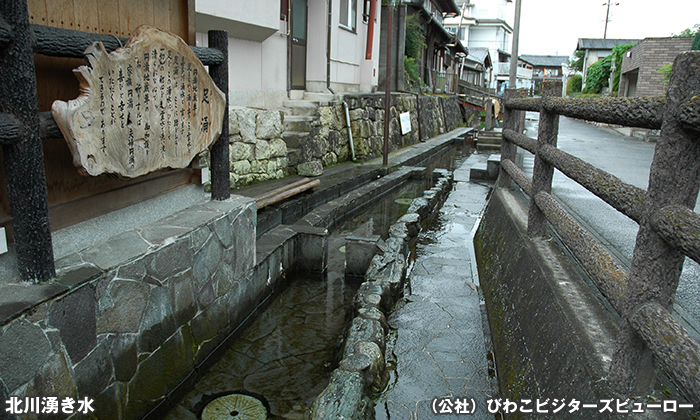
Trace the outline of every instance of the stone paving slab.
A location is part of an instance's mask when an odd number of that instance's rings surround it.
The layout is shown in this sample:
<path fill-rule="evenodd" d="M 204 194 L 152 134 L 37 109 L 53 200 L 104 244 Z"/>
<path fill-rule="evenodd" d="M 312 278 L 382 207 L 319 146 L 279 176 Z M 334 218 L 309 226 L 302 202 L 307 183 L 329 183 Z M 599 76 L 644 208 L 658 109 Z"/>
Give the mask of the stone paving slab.
<path fill-rule="evenodd" d="M 420 234 L 417 249 L 417 257 L 409 276 L 409 287 L 402 306 L 390 315 L 389 323 L 397 332 L 393 350 L 396 360 L 396 369 L 387 392 L 378 402 L 375 410 L 377 419 L 462 419 L 467 418 L 492 419 L 493 415 L 486 412 L 486 399 L 494 397 L 497 391 L 495 378 L 489 377 L 489 366 L 487 356 L 490 346 L 489 335 L 484 330 L 484 312 L 473 258 L 472 237 L 490 190 L 489 185 L 467 182 L 470 166 L 486 160 L 488 155 L 476 154 L 469 158 L 455 173 L 456 186 L 444 204 L 432 229 Z M 474 415 L 456 414 L 433 414 L 433 401 L 435 397 L 473 398 L 478 408 Z"/>

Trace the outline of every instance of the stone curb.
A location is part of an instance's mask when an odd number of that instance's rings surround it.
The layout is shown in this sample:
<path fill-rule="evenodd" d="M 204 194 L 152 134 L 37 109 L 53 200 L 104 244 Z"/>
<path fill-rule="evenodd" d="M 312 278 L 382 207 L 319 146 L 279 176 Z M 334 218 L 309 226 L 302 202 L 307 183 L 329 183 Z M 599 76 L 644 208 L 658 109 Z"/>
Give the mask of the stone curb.
<path fill-rule="evenodd" d="M 388 383 L 389 375 L 385 361 L 386 339 L 389 329 L 386 318 L 402 294 L 408 267 L 408 242 L 420 232 L 420 222 L 431 214 L 443 203 L 452 187 L 453 175 L 450 171 L 436 169 L 433 173 L 439 176 L 434 186 L 424 192 L 423 196 L 413 200 L 406 214 L 390 227 L 389 238 L 372 260 L 365 275 L 365 279 L 355 295 L 354 301 L 355 313 L 344 344 L 343 355 L 338 368 L 333 371 L 329 384 L 314 401 L 311 410 L 311 419 L 361 419 L 374 418 L 374 404 L 370 396 L 382 391 Z"/>

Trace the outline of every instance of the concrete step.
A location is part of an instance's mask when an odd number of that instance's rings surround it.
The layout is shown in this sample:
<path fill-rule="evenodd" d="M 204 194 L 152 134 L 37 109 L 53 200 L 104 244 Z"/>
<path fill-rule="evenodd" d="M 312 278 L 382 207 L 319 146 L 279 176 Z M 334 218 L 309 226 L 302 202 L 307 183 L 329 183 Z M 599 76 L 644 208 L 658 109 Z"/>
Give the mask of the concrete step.
<path fill-rule="evenodd" d="M 319 117 L 309 116 L 289 115 L 284 117 L 284 125 L 285 131 L 300 132 L 310 132 L 310 123 Z"/>
<path fill-rule="evenodd" d="M 289 100 L 283 102 L 283 106 L 289 109 L 291 115 L 302 116 L 318 116 L 318 110 L 319 102 L 314 101 L 298 100 Z"/>
<path fill-rule="evenodd" d="M 308 131 L 286 131 L 282 133 L 282 138 L 286 144 L 288 149 L 291 148 L 295 149 L 296 148 L 300 148 L 303 143 L 308 139 L 310 135 Z"/>
<path fill-rule="evenodd" d="M 330 93 L 308 92 L 309 91 L 303 93 L 303 99 L 305 100 L 317 102 L 321 104 L 326 104 L 339 103 L 338 98 L 334 95 Z"/>
<path fill-rule="evenodd" d="M 487 162 L 483 163 L 479 163 L 474 165 L 470 168 L 470 180 L 496 180 L 500 169 L 500 154 L 493 154 L 488 157 Z"/>
<path fill-rule="evenodd" d="M 486 150 L 490 150 L 495 151 L 500 150 L 501 146 L 500 142 L 497 144 L 493 144 L 478 142 L 476 146 L 477 150 L 477 151 Z"/>

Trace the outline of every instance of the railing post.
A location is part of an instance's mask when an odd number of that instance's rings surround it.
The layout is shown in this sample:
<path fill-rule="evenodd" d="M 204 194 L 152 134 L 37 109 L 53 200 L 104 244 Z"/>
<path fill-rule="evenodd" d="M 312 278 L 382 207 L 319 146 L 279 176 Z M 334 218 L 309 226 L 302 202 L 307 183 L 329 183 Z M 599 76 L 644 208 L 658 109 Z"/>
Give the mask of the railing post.
<path fill-rule="evenodd" d="M 518 126 L 518 122 L 520 118 L 520 114 L 524 112 L 508 108 L 507 101 L 520 97 L 525 96 L 525 91 L 521 89 L 506 89 L 504 93 L 502 102 L 503 106 L 503 132 L 507 129 L 516 130 Z M 508 160 L 515 162 L 517 147 L 515 144 L 502 137 L 501 146 L 501 162 Z M 500 187 L 515 188 L 518 186 L 513 182 L 510 182 L 510 177 L 501 164 L 499 172 L 498 183 Z"/>
<path fill-rule="evenodd" d="M 544 144 L 556 146 L 557 142 L 559 123 L 559 115 L 553 113 L 547 112 L 544 105 L 548 97 L 561 97 L 562 85 L 560 81 L 543 82 L 542 97 L 542 103 L 539 115 L 537 153 L 535 157 L 533 172 L 531 196 L 533 199 L 530 204 L 528 222 L 528 233 L 529 237 L 544 236 L 547 228 L 547 221 L 545 215 L 535 203 L 534 198 L 538 192 L 543 191 L 550 193 L 553 175 L 553 166 L 544 161 L 540 154 L 539 150 Z"/>
<path fill-rule="evenodd" d="M 224 59 L 220 65 L 209 65 L 209 73 L 213 80 L 225 95 L 226 101 L 221 135 L 211 148 L 211 174 L 212 196 L 212 200 L 227 200 L 230 196 L 230 168 L 229 145 L 229 108 L 228 35 L 228 31 L 208 31 L 208 43 L 210 48 L 215 48 L 223 53 Z"/>
<path fill-rule="evenodd" d="M 688 127 L 679 120 L 685 110 L 700 94 L 700 77 L 696 71 L 700 66 L 700 52 L 686 52 L 677 56 L 673 65 L 673 71 L 667 94 L 660 139 L 657 143 L 651 168 L 644 211 L 641 219 L 631 266 L 626 300 L 623 306 L 622 320 L 608 377 L 611 385 L 620 393 L 647 393 L 654 369 L 650 352 L 630 325 L 630 320 L 641 305 L 650 302 L 656 302 L 671 312 L 685 256 L 662 239 L 651 226 L 651 218 L 655 212 L 667 205 L 679 205 L 690 209 L 694 208 L 700 186 L 700 134 L 696 127 Z M 688 363 L 679 359 L 679 364 Z"/>
<path fill-rule="evenodd" d="M 492 131 L 494 127 L 494 108 L 493 103 L 491 97 L 487 97 L 485 103 L 485 124 L 484 131 Z"/>
<path fill-rule="evenodd" d="M 48 213 L 47 189 L 42 145 L 40 137 L 36 78 L 32 45 L 33 36 L 30 30 L 26 1 L 5 1 L 0 4 L 0 19 L 7 24 L 2 26 L 11 28 L 0 43 L 0 113 L 10 125 L 4 124 L 4 130 L 15 134 L 2 141 L 6 177 L 10 209 L 13 219 L 13 229 L 20 279 L 26 282 L 41 282 L 51 280 L 55 275 L 55 269 L 51 234 Z"/>

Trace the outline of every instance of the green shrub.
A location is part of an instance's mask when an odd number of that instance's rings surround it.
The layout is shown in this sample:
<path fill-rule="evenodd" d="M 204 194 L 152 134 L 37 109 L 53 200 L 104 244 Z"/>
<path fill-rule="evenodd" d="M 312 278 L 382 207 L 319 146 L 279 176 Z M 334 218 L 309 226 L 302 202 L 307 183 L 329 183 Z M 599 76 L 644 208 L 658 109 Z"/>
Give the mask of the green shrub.
<path fill-rule="evenodd" d="M 425 85 L 421 78 L 418 64 L 423 50 L 426 46 L 425 35 L 421 26 L 418 20 L 418 15 L 415 14 L 408 17 L 406 21 L 406 35 L 404 55 L 404 66 L 405 78 L 408 86 L 413 86 L 417 84 L 419 88 Z"/>
<path fill-rule="evenodd" d="M 634 46 L 634 44 L 615 45 L 612 54 L 598 61 L 589 67 L 587 71 L 586 85 L 582 93 L 600 93 L 604 87 L 608 87 L 613 60 L 615 60 L 615 71 L 613 79 L 613 85 L 611 88 L 611 94 L 616 95 L 619 88 L 619 82 L 623 57 L 625 52 Z"/>
<path fill-rule="evenodd" d="M 420 83 L 421 81 L 418 70 L 418 64 L 415 58 L 404 56 L 404 64 L 405 78 L 407 83 L 411 86 L 416 82 Z"/>
<path fill-rule="evenodd" d="M 593 64 L 588 68 L 585 88 L 583 89 L 583 93 L 600 93 L 603 87 L 607 87 L 611 66 L 612 56 L 608 56 Z"/>
<path fill-rule="evenodd" d="M 572 94 L 581 92 L 582 86 L 582 76 L 580 75 L 574 75 L 567 81 L 566 94 L 567 96 L 571 96 Z"/>

